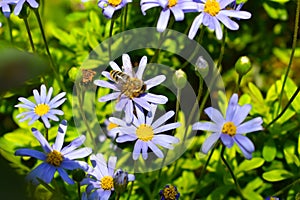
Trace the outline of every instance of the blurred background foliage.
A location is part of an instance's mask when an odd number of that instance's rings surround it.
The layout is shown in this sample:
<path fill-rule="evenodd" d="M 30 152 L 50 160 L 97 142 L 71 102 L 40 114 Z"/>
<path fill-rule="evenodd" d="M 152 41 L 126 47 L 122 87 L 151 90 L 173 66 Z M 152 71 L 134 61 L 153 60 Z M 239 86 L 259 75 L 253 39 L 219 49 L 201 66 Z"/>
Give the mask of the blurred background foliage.
<path fill-rule="evenodd" d="M 76 195 L 71 195 L 77 188 L 59 183 L 61 190 L 56 196 L 41 186 L 37 189 L 23 185 L 23 177 L 37 164 L 35 159 L 21 159 L 13 155 L 15 150 L 22 147 L 38 148 L 39 144 L 33 136 L 27 123 L 19 123 L 15 117 L 20 111 L 13 106 L 19 103 L 17 98 L 21 96 L 27 97 L 32 95 L 32 90 L 39 87 L 42 81 L 48 87 L 52 86 L 56 95 L 61 89 L 50 67 L 37 21 L 31 11 L 28 19 L 34 43 L 36 47 L 36 53 L 32 53 L 26 30 L 23 21 L 14 15 L 11 16 L 14 44 L 10 43 L 8 24 L 4 16 L 0 15 L 1 26 L 0 31 L 0 113 L 1 193 L 1 197 L 8 199 L 24 199 L 27 193 L 29 199 L 77 199 Z M 226 93 L 213 94 L 220 100 L 219 108 L 224 111 L 227 104 L 227 97 L 231 95 L 235 88 L 237 77 L 234 65 L 241 56 L 249 56 L 253 68 L 242 80 L 240 88 L 240 104 L 252 103 L 251 117 L 262 116 L 265 126 L 277 116 L 278 101 L 284 75 L 290 58 L 295 17 L 296 0 L 261 0 L 259 1 L 248 1 L 242 8 L 252 13 L 251 19 L 239 21 L 240 29 L 236 31 L 227 30 L 225 51 L 222 63 L 222 77 L 226 87 Z M 57 66 L 58 73 L 67 89 L 69 101 L 64 104 L 62 108 L 69 123 L 66 143 L 81 134 L 86 134 L 86 128 L 76 129 L 73 121 L 72 100 L 73 86 L 78 74 L 81 74 L 81 67 L 94 69 L 105 64 L 95 60 L 90 52 L 109 36 L 111 21 L 103 17 L 101 10 L 93 0 L 84 3 L 78 0 L 59 0 L 55 1 L 43 1 L 39 8 L 51 54 Z M 260 132 L 247 135 L 255 143 L 256 149 L 252 160 L 245 160 L 235 147 L 226 150 L 226 157 L 236 176 L 247 199 L 262 199 L 275 193 L 282 199 L 294 199 L 300 191 L 299 177 L 300 157 L 299 116 L 300 110 L 300 97 L 297 97 L 284 115 L 271 126 Z M 199 132 L 193 145 L 178 159 L 177 163 L 163 168 L 159 184 L 155 184 L 158 173 L 136 174 L 136 181 L 133 188 L 131 199 L 149 199 L 152 193 L 157 193 L 167 182 L 176 185 L 181 195 L 181 199 L 191 199 L 191 195 L 197 189 L 197 199 L 241 199 L 236 191 L 232 178 L 220 160 L 220 150 L 218 146 L 206 170 L 199 181 L 199 175 L 208 157 L 198 152 L 207 134 Z M 161 8 L 150 9 L 144 17 L 140 10 L 139 1 L 134 0 L 128 7 L 126 27 L 121 20 L 124 10 L 114 21 L 113 35 L 126 30 L 143 27 L 155 27 Z M 300 57 L 300 46 L 298 41 L 289 77 L 285 86 L 282 107 L 286 104 L 300 83 L 299 75 Z M 219 58 L 221 42 L 216 39 L 214 34 L 206 29 L 201 44 L 216 62 Z M 161 51 L 156 62 L 168 65 L 175 69 L 180 69 L 184 61 L 179 56 Z M 87 115 L 96 113 L 100 124 L 104 124 L 105 119 L 113 112 L 113 105 L 97 103 L 97 111 L 92 110 Z M 185 34 L 190 26 L 197 13 L 187 13 L 183 22 L 175 22 L 171 28 Z M 196 92 L 199 80 L 192 65 L 188 65 L 184 70 Z M 149 61 L 155 52 L 151 48 L 131 54 L 132 62 L 137 64 L 143 55 L 147 56 Z M 50 142 L 56 137 L 57 125 L 50 129 Z M 99 89 L 96 98 L 110 92 L 105 89 Z M 37 121 L 33 126 L 42 131 L 44 127 Z M 90 62 L 88 67 L 81 65 L 89 56 Z M 109 149 L 110 142 L 107 142 L 100 151 Z M 92 83 L 79 86 L 95 89 Z M 101 78 L 101 74 L 97 73 L 93 79 Z M 185 121 L 183 112 L 180 121 Z M 126 199 L 128 194 L 124 194 L 121 198 Z M 90 123 L 91 129 L 97 125 Z M 207 119 L 204 113 L 201 119 Z M 93 133 L 95 138 L 98 133 Z"/>

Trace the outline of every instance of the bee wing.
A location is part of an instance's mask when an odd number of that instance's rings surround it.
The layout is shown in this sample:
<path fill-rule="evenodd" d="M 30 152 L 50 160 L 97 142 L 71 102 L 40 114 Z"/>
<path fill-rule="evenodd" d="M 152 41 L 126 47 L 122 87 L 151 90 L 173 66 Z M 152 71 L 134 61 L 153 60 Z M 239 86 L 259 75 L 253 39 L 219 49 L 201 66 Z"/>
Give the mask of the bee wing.
<path fill-rule="evenodd" d="M 123 65 L 122 67 L 124 72 L 127 74 L 131 77 L 135 77 L 135 74 L 133 70 L 132 69 L 132 64 L 130 58 L 128 54 L 123 54 L 122 59 Z"/>

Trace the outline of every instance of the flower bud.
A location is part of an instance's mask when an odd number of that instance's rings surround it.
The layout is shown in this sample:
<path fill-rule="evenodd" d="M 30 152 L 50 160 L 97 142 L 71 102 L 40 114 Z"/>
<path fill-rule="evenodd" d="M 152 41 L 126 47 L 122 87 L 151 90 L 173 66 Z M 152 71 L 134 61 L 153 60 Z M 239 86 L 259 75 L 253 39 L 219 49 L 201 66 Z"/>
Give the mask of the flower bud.
<path fill-rule="evenodd" d="M 207 75 L 209 71 L 209 67 L 208 62 L 202 57 L 204 56 L 199 56 L 196 62 L 195 67 L 195 71 L 199 73 L 200 74 L 196 74 L 199 76 L 199 75 L 203 78 L 205 78 Z"/>
<path fill-rule="evenodd" d="M 173 79 L 173 84 L 179 89 L 181 89 L 185 87 L 187 82 L 186 74 L 183 70 L 179 69 L 180 70 L 176 70 L 173 76 L 172 81 Z"/>
<path fill-rule="evenodd" d="M 250 60 L 247 56 L 243 56 L 239 58 L 235 64 L 235 69 L 240 76 L 243 76 L 249 72 L 251 68 L 251 64 Z"/>
<path fill-rule="evenodd" d="M 85 172 L 81 169 L 76 169 L 72 171 L 72 176 L 73 180 L 77 182 L 81 182 L 85 177 L 86 176 Z"/>
<path fill-rule="evenodd" d="M 114 190 L 115 188 L 116 193 L 122 193 L 126 190 L 128 183 L 128 173 L 122 170 L 123 169 L 119 169 L 115 172 L 113 180 L 114 186 Z"/>

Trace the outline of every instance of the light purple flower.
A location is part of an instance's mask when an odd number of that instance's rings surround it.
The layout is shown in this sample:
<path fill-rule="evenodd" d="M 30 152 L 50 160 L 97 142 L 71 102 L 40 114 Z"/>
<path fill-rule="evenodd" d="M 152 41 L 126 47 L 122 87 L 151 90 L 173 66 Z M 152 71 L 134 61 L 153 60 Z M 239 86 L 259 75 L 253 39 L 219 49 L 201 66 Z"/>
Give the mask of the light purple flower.
<path fill-rule="evenodd" d="M 114 179 L 115 175 L 114 173 L 117 160 L 117 157 L 113 156 L 109 157 L 108 163 L 106 163 L 106 162 L 103 155 L 102 154 L 99 154 L 95 155 L 91 155 L 90 157 L 93 167 L 88 173 L 88 178 L 83 179 L 81 183 L 81 185 L 88 185 L 86 188 L 86 193 L 88 197 L 87 199 L 100 200 L 108 200 L 111 194 L 114 189 Z M 132 181 L 136 178 L 135 177 L 134 175 L 128 174 L 128 181 Z"/>
<path fill-rule="evenodd" d="M 65 169 L 72 170 L 80 168 L 86 171 L 89 169 L 89 165 L 86 162 L 74 160 L 86 157 L 92 153 L 92 149 L 87 147 L 76 149 L 81 146 L 85 140 L 85 136 L 81 136 L 75 139 L 67 146 L 63 147 L 64 139 L 66 133 L 67 125 L 67 121 L 63 120 L 59 126 L 59 127 L 55 142 L 51 147 L 48 142 L 40 132 L 36 129 L 32 127 L 32 132 L 39 142 L 44 151 L 45 152 L 41 152 L 36 150 L 30 149 L 18 149 L 15 153 L 15 155 L 20 156 L 29 156 L 44 161 L 34 169 L 28 174 L 27 179 L 31 181 L 35 184 L 39 184 L 38 178 L 42 180 L 46 183 L 50 183 L 51 182 L 56 171 L 59 173 L 63 180 L 69 184 L 74 184 L 74 182 L 68 175 Z"/>
<path fill-rule="evenodd" d="M 103 9 L 102 11 L 104 16 L 109 19 L 113 17 L 114 12 L 120 9 L 121 9 L 126 6 L 126 4 L 130 3 L 133 1 L 131 0 L 101 0 L 98 2 L 98 6 Z"/>
<path fill-rule="evenodd" d="M 22 9 L 25 2 L 28 4 L 29 4 L 30 7 L 34 8 L 38 8 L 39 5 L 37 1 L 35 0 L 18 0 L 17 3 L 17 4 L 14 9 L 14 14 L 18 16 L 20 13 Z"/>
<path fill-rule="evenodd" d="M 50 124 L 48 119 L 52 119 L 54 121 L 59 121 L 59 118 L 55 115 L 63 115 L 64 113 L 63 111 L 56 109 L 58 107 L 65 102 L 66 98 L 62 98 L 66 95 L 65 91 L 57 95 L 51 100 L 51 96 L 53 91 L 53 89 L 51 86 L 47 94 L 47 90 L 45 86 L 46 85 L 41 85 L 41 89 L 40 94 L 37 90 L 33 90 L 34 98 L 36 103 L 34 103 L 23 97 L 18 98 L 18 100 L 22 102 L 24 104 L 19 104 L 14 106 L 23 108 L 31 110 L 22 113 L 16 116 L 16 118 L 18 118 L 25 117 L 19 121 L 22 122 L 28 119 L 32 119 L 29 123 L 30 126 L 33 122 L 34 122 L 40 118 L 41 118 L 46 128 L 50 128 Z"/>
<path fill-rule="evenodd" d="M 262 125 L 263 121 L 261 117 L 257 117 L 249 121 L 242 123 L 245 119 L 249 113 L 252 105 L 248 104 L 241 106 L 238 105 L 238 94 L 233 94 L 229 102 L 228 107 L 226 111 L 226 115 L 225 119 L 219 111 L 212 107 L 206 108 L 205 112 L 213 122 L 196 122 L 192 127 L 193 130 L 200 130 L 213 132 L 205 141 L 202 145 L 201 151 L 206 154 L 213 146 L 220 137 L 222 142 L 226 147 L 231 148 L 235 142 L 242 152 L 244 156 L 248 159 L 252 159 L 252 153 L 255 149 L 254 145 L 250 139 L 243 135 L 244 134 L 253 132 L 258 131 L 263 129 Z"/>
<path fill-rule="evenodd" d="M 211 30 L 215 30 L 217 39 L 221 40 L 223 36 L 222 29 L 220 23 L 221 21 L 228 29 L 233 30 L 237 30 L 239 29 L 239 25 L 234 21 L 230 18 L 247 19 L 251 18 L 251 13 L 244 11 L 229 9 L 227 9 L 227 5 L 228 5 L 234 1 L 235 0 L 203 0 L 203 4 L 202 2 L 198 4 L 200 14 L 195 18 L 189 31 L 188 37 L 192 39 L 194 38 L 201 24 L 202 24 L 206 26 Z"/>
<path fill-rule="evenodd" d="M 196 12 L 198 7 L 196 3 L 191 0 L 141 0 L 140 4 L 143 15 L 147 15 L 145 11 L 151 8 L 156 7 L 162 7 L 162 10 L 159 17 L 157 24 L 157 29 L 159 32 L 163 32 L 166 28 L 168 24 L 171 12 L 173 13 L 175 20 L 176 21 L 180 21 L 184 20 L 184 13 L 187 12 L 192 12 L 192 11 Z"/>
<path fill-rule="evenodd" d="M 17 0 L 0 0 L 0 8 L 2 8 L 2 11 L 5 17 L 8 18 L 9 18 L 10 14 L 11 14 L 11 10 L 9 5 L 13 5 L 17 3 L 19 1 Z M 0 26 L 1 28 L 1 24 Z"/>
<path fill-rule="evenodd" d="M 110 121 L 120 126 L 114 129 L 124 134 L 116 138 L 116 142 L 121 143 L 135 141 L 134 149 L 132 155 L 134 160 L 137 160 L 141 153 L 144 160 L 148 159 L 148 148 L 150 148 L 157 157 L 161 158 L 165 157 L 163 153 L 157 146 L 158 145 L 168 149 L 173 149 L 172 143 L 173 144 L 179 143 L 179 139 L 173 136 L 168 135 L 164 134 L 158 134 L 163 132 L 178 128 L 181 124 L 178 122 L 162 125 L 174 115 L 174 111 L 170 111 L 166 113 L 159 118 L 154 122 L 153 121 L 156 111 L 157 105 L 151 103 L 151 112 L 148 112 L 146 116 L 140 107 L 136 106 L 136 112 L 137 118 L 135 115 L 132 124 L 128 124 L 124 121 L 120 119 L 113 117 L 109 118 Z"/>
<path fill-rule="evenodd" d="M 158 95 L 147 92 L 149 89 L 162 83 L 166 78 L 164 75 L 159 75 L 152 78 L 146 81 L 143 81 L 146 86 L 146 90 L 140 95 L 131 97 L 124 94 L 124 87 L 123 89 L 124 84 L 119 84 L 114 81 L 111 77 L 109 72 L 105 71 L 101 74 L 111 81 L 97 80 L 93 81 L 97 86 L 109 88 L 115 91 L 98 99 L 99 102 L 104 102 L 117 99 L 117 102 L 115 108 L 118 112 L 119 111 L 125 110 L 125 121 L 128 123 L 132 122 L 133 116 L 134 105 L 138 105 L 142 107 L 148 111 L 151 109 L 150 103 L 164 104 L 168 101 L 167 97 L 162 95 Z M 127 54 L 123 54 L 122 58 L 123 64 L 123 71 L 127 76 L 141 80 L 147 63 L 147 57 L 143 56 L 139 64 L 138 69 L 136 73 L 133 71 L 131 62 L 130 58 Z M 112 61 L 110 64 L 113 70 L 122 72 L 122 71 L 116 63 Z"/>

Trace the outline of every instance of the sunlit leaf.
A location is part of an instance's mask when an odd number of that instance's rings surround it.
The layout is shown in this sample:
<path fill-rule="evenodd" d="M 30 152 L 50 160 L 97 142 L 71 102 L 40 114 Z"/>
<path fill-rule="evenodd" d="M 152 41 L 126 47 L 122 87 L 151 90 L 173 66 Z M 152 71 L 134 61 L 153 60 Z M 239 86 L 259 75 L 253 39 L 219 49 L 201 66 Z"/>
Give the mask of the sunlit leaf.
<path fill-rule="evenodd" d="M 282 169 L 276 169 L 278 170 L 274 170 L 267 172 L 263 173 L 263 178 L 268 181 L 273 182 L 284 180 L 290 178 L 294 176 L 294 174 L 286 170 Z"/>

